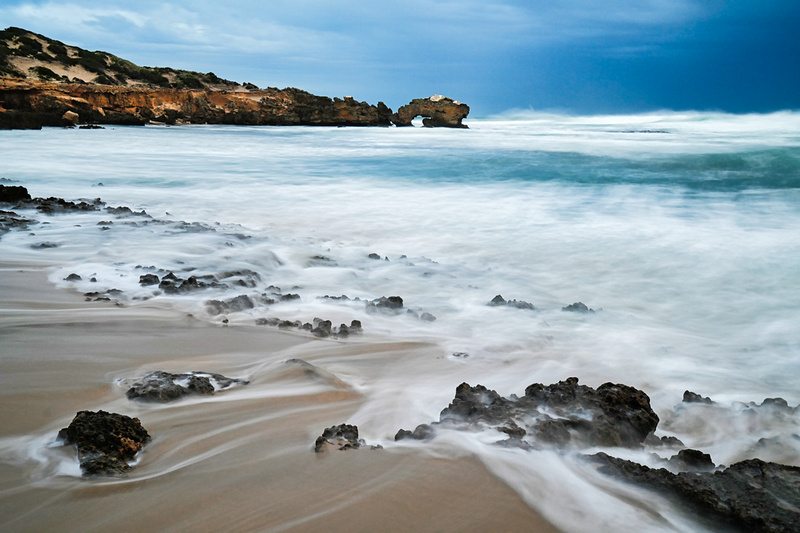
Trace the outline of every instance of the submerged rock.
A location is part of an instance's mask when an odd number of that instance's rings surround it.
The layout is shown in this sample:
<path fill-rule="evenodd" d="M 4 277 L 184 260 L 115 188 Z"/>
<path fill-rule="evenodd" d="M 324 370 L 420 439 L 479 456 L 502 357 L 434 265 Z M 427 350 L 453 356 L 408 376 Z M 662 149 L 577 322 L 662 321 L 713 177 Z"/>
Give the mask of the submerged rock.
<path fill-rule="evenodd" d="M 120 476 L 131 469 L 129 463 L 150 439 L 150 436 L 138 419 L 119 414 L 102 411 L 79 411 L 68 427 L 60 430 L 57 437 L 67 445 L 76 445 L 81 469 L 84 475 L 103 475 Z"/>
<path fill-rule="evenodd" d="M 574 312 L 587 314 L 591 314 L 595 313 L 594 309 L 590 308 L 581 302 L 576 302 L 562 308 L 562 311 L 569 312 Z"/>
<path fill-rule="evenodd" d="M 716 527 L 722 523 L 743 532 L 754 533 L 786 533 L 800 531 L 800 468 L 752 459 L 737 463 L 722 471 L 710 472 L 682 472 L 675 474 L 663 469 L 654 469 L 629 461 L 599 453 L 589 458 L 600 465 L 600 471 L 610 476 L 651 488 L 670 497 L 697 518 Z"/>
<path fill-rule="evenodd" d="M 529 302 L 513 300 L 507 301 L 502 296 L 502 295 L 497 294 L 487 305 L 495 307 L 500 306 L 506 306 L 514 308 L 522 309 L 535 310 L 535 307 Z"/>
<path fill-rule="evenodd" d="M 246 380 L 226 377 L 220 374 L 200 372 L 194 372 L 179 374 L 175 374 L 162 371 L 156 371 L 133 383 L 126 393 L 127 399 L 157 402 L 169 402 L 191 394 L 202 395 L 212 395 L 219 390 L 225 390 L 237 385 L 245 385 L 250 383 Z"/>

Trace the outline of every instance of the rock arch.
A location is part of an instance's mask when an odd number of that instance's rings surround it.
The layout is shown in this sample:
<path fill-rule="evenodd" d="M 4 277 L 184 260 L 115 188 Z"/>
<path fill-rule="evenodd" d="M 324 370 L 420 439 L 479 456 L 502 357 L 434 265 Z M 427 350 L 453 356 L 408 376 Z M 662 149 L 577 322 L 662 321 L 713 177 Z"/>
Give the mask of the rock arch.
<path fill-rule="evenodd" d="M 442 95 L 436 95 L 426 98 L 414 99 L 407 105 L 400 107 L 397 112 L 392 115 L 391 122 L 397 126 L 412 126 L 413 119 L 419 116 L 424 117 L 423 126 L 428 127 L 438 127 L 469 128 L 461 122 L 469 114 L 469 106 Z"/>

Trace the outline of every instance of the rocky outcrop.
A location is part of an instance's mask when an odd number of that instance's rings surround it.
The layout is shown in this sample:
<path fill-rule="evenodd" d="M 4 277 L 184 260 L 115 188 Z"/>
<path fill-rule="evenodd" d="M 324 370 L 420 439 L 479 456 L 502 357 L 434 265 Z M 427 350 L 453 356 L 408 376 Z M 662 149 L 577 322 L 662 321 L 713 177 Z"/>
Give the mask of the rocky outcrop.
<path fill-rule="evenodd" d="M 30 129 L 45 126 L 68 126 L 76 123 L 142 125 L 149 123 L 178 124 L 296 125 L 343 126 L 390 126 L 392 111 L 380 101 L 377 106 L 348 97 L 342 99 L 319 96 L 294 88 L 279 89 L 275 88 L 246 90 L 174 89 L 134 86 L 62 83 L 0 78 L 0 129 Z"/>
<path fill-rule="evenodd" d="M 229 378 L 220 374 L 201 372 L 192 372 L 180 374 L 175 374 L 162 371 L 157 371 L 147 375 L 133 383 L 126 393 L 127 399 L 157 402 L 169 402 L 190 395 L 212 395 L 217 391 L 225 390 L 238 385 L 246 385 L 249 381 L 235 378 Z"/>
<path fill-rule="evenodd" d="M 800 468 L 767 462 L 757 459 L 746 460 L 735 464 L 724 470 L 713 472 L 699 472 L 695 471 L 672 473 L 663 468 L 655 469 L 630 461 L 613 457 L 601 452 L 589 458 L 600 466 L 600 471 L 610 476 L 647 487 L 662 493 L 696 516 L 700 520 L 718 528 L 721 523 L 743 532 L 786 533 L 800 531 Z"/>
<path fill-rule="evenodd" d="M 547 386 L 537 383 L 528 386 L 523 397 L 502 397 L 496 392 L 481 385 L 473 386 L 463 383 L 457 387 L 454 399 L 440 414 L 440 421 L 416 427 L 414 431 L 400 430 L 394 438 L 430 438 L 438 425 L 461 428 L 492 427 L 510 437 L 503 443 L 527 448 L 542 445 L 562 447 L 603 446 L 639 447 L 656 429 L 659 419 L 650 406 L 649 397 L 641 390 L 622 384 L 605 383 L 596 389 L 578 383 L 578 379 L 573 377 Z"/>
<path fill-rule="evenodd" d="M 399 108 L 397 112 L 391 117 L 391 121 L 397 126 L 411 126 L 413 119 L 419 116 L 424 117 L 422 126 L 429 127 L 469 128 L 461 122 L 469 113 L 469 106 L 445 96 L 435 95 L 427 98 L 415 99 L 408 104 Z"/>
<path fill-rule="evenodd" d="M 150 439 L 150 436 L 138 419 L 114 413 L 101 412 L 79 411 L 68 427 L 61 430 L 57 437 L 66 445 L 75 445 L 83 475 L 102 475 L 121 476 L 132 468 L 129 463 Z"/>
<path fill-rule="evenodd" d="M 366 442 L 362 439 L 360 439 L 357 426 L 348 424 L 342 424 L 326 428 L 321 435 L 315 441 L 314 449 L 316 453 L 322 453 L 329 449 L 346 450 L 363 448 L 367 446 Z M 381 445 L 370 445 L 369 449 L 381 449 Z"/>

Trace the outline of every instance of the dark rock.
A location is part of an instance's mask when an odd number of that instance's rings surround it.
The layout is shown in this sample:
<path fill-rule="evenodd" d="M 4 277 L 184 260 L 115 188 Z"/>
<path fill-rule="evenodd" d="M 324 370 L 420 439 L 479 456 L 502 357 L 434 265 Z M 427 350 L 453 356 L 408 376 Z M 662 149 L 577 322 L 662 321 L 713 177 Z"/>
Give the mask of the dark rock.
<path fill-rule="evenodd" d="M 715 469 L 715 465 L 712 460 L 710 455 L 698 450 L 690 449 L 683 449 L 669 459 L 669 462 L 674 465 L 677 469 L 684 471 L 711 471 Z"/>
<path fill-rule="evenodd" d="M 316 439 L 314 449 L 316 453 L 321 453 L 332 447 L 339 450 L 357 449 L 366 446 L 364 439 L 359 439 L 357 425 L 341 424 L 339 425 L 330 427 L 324 430 L 321 436 Z M 370 446 L 371 449 L 380 449 L 382 446 Z"/>
<path fill-rule="evenodd" d="M 160 283 L 160 280 L 158 276 L 154 274 L 146 274 L 140 276 L 139 283 L 144 286 L 156 285 Z"/>
<path fill-rule="evenodd" d="M 31 200 L 31 196 L 26 188 L 22 186 L 8 186 L 0 184 L 0 203 L 14 203 L 23 202 Z"/>
<path fill-rule="evenodd" d="M 642 391 L 625 385 L 606 383 L 595 389 L 579 384 L 576 377 L 551 385 L 533 384 L 526 388 L 525 396 L 505 398 L 481 385 L 473 386 L 463 383 L 457 387 L 454 399 L 441 413 L 438 424 L 445 424 L 464 429 L 481 427 L 518 428 L 523 431 L 518 437 L 529 436 L 536 441 L 555 446 L 612 446 L 639 447 L 657 427 L 658 417 L 650 406 L 649 397 Z"/>
<path fill-rule="evenodd" d="M 674 474 L 664 469 L 654 469 L 629 461 L 612 457 L 604 453 L 598 453 L 589 458 L 600 465 L 599 471 L 611 476 L 651 488 L 666 495 L 698 520 L 716 528 L 725 525 L 747 533 L 786 533 L 800 531 L 800 468 L 752 459 L 737 463 L 722 471 L 712 472 L 683 472 Z"/>
<path fill-rule="evenodd" d="M 397 432 L 394 440 L 397 441 L 405 439 L 424 440 L 431 440 L 435 435 L 435 430 L 433 426 L 428 424 L 420 424 L 413 431 L 404 430 L 402 429 Z"/>
<path fill-rule="evenodd" d="M 587 313 L 585 314 L 591 313 L 595 313 L 595 311 L 587 306 L 581 302 L 576 302 L 574 303 L 562 308 L 562 311 L 568 312 Z"/>
<path fill-rule="evenodd" d="M 373 300 L 368 304 L 370 308 L 382 309 L 391 310 L 397 310 L 402 309 L 404 303 L 402 298 L 398 296 L 392 296 L 386 297 L 384 296 L 380 298 Z"/>
<path fill-rule="evenodd" d="M 55 248 L 59 246 L 59 244 L 50 242 L 43 242 L 32 245 L 31 246 L 32 249 L 44 249 Z"/>
<path fill-rule="evenodd" d="M 368 256 L 368 258 L 375 260 L 380 260 L 381 258 L 382 257 L 378 254 L 374 253 L 370 253 Z"/>
<path fill-rule="evenodd" d="M 313 318 L 313 328 L 311 331 L 312 334 L 318 337 L 327 337 L 333 334 L 332 328 L 332 324 L 330 320 L 325 320 L 318 318 Z"/>
<path fill-rule="evenodd" d="M 673 436 L 668 436 L 656 437 L 653 432 L 645 438 L 644 444 L 648 446 L 655 447 L 685 447 L 684 443 L 677 438 Z"/>
<path fill-rule="evenodd" d="M 119 217 L 124 218 L 132 216 L 150 217 L 144 210 L 137 212 L 126 206 L 120 206 L 118 207 L 107 207 L 106 211 Z"/>
<path fill-rule="evenodd" d="M 284 302 L 287 301 L 299 300 L 300 296 L 297 294 L 288 293 L 290 294 L 281 295 L 279 300 Z"/>
<path fill-rule="evenodd" d="M 67 281 L 74 282 L 83 280 L 81 276 L 75 273 L 72 273 L 65 278 L 64 277 L 65 281 Z"/>
<path fill-rule="evenodd" d="M 131 469 L 129 463 L 150 439 L 148 432 L 144 429 L 138 419 L 119 414 L 102 411 L 95 412 L 87 411 L 79 411 L 68 427 L 61 430 L 57 436 L 67 445 L 76 445 L 80 465 L 84 475 L 105 475 L 120 476 Z"/>
<path fill-rule="evenodd" d="M 436 317 L 430 313 L 426 312 L 424 312 L 419 316 L 420 320 L 425 321 L 431 322 L 436 321 Z"/>
<path fill-rule="evenodd" d="M 683 395 L 683 402 L 688 403 L 696 403 L 713 404 L 714 402 L 708 397 L 703 397 L 700 395 L 690 391 L 686 390 Z"/>
<path fill-rule="evenodd" d="M 126 393 L 127 399 L 158 402 L 169 402 L 191 394 L 206 395 L 213 395 L 216 390 L 225 390 L 236 385 L 245 385 L 249 381 L 233 378 L 229 378 L 219 374 L 200 372 L 193 372 L 181 374 L 176 374 L 160 371 L 156 371 L 134 382 Z"/>
<path fill-rule="evenodd" d="M 218 300 L 209 300 L 205 302 L 206 307 L 210 314 L 217 315 L 227 312 L 238 312 L 255 308 L 255 303 L 248 295 L 238 295 L 238 296 L 224 301 Z"/>
<path fill-rule="evenodd" d="M 487 305 L 495 307 L 498 306 L 506 306 L 520 309 L 524 309 L 535 310 L 535 307 L 529 302 L 513 300 L 507 301 L 502 296 L 498 294 L 490 301 Z"/>

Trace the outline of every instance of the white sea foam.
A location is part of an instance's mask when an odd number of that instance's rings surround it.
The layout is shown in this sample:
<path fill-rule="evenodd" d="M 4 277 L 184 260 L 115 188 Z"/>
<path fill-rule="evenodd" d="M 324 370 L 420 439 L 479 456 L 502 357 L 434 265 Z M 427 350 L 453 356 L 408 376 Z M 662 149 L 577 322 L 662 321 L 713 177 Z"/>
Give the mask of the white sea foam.
<path fill-rule="evenodd" d="M 800 317 L 800 134 L 800 114 L 734 115 L 666 112 L 626 117 L 570 117 L 543 115 L 470 121 L 471 130 L 187 127 L 110 128 L 99 131 L 0 132 L 3 177 L 19 180 L 35 196 L 101 198 L 110 204 L 146 210 L 159 224 L 140 217 L 118 218 L 104 212 L 52 216 L 18 211 L 45 222 L 1 237 L 4 258 L 58 263 L 50 278 L 58 286 L 87 292 L 120 289 L 123 304 L 175 307 L 212 322 L 222 319 L 206 312 L 204 300 L 246 294 L 255 298 L 273 284 L 301 299 L 225 314 L 232 325 L 270 316 L 293 320 L 331 319 L 335 325 L 361 319 L 368 336 L 433 342 L 439 349 L 378 369 L 366 359 L 315 361 L 366 396 L 366 404 L 353 418 L 368 439 L 389 444 L 396 429 L 436 420 L 460 382 L 481 383 L 503 395 L 522 393 L 531 382 L 551 383 L 574 375 L 593 387 L 610 380 L 643 388 L 666 423 L 663 430 L 712 453 L 714 461 L 727 463 L 761 453 L 780 458 L 796 452 L 797 419 L 744 425 L 741 411 L 720 407 L 698 416 L 697 407 L 675 408 L 687 388 L 726 405 L 780 396 L 793 405 L 800 403 L 800 345 L 796 332 Z M 590 514 L 560 525 L 569 531 L 600 522 L 607 531 L 631 519 L 643 529 L 688 527 L 663 509 L 647 513 L 620 502 L 629 497 L 611 494 L 580 468 L 465 440 L 451 438 L 433 447 L 459 446 L 477 455 L 535 506 L 544 493 L 575 509 L 595 491 Z M 139 284 L 139 276 L 152 271 L 161 276 L 170 270 L 183 277 L 249 268 L 262 276 L 258 285 L 169 296 Z M 338 302 L 317 297 L 343 295 L 364 300 L 400 294 L 407 308 L 436 315 L 436 322 L 422 321 L 405 314 L 366 313 L 364 301 Z M 497 294 L 535 304 L 534 311 L 485 305 Z M 563 312 L 561 308 L 578 300 L 597 310 L 592 315 Z M 55 248 L 31 248 L 44 241 L 60 245 Z M 64 281 L 71 272 L 82 276 L 81 282 Z"/>

